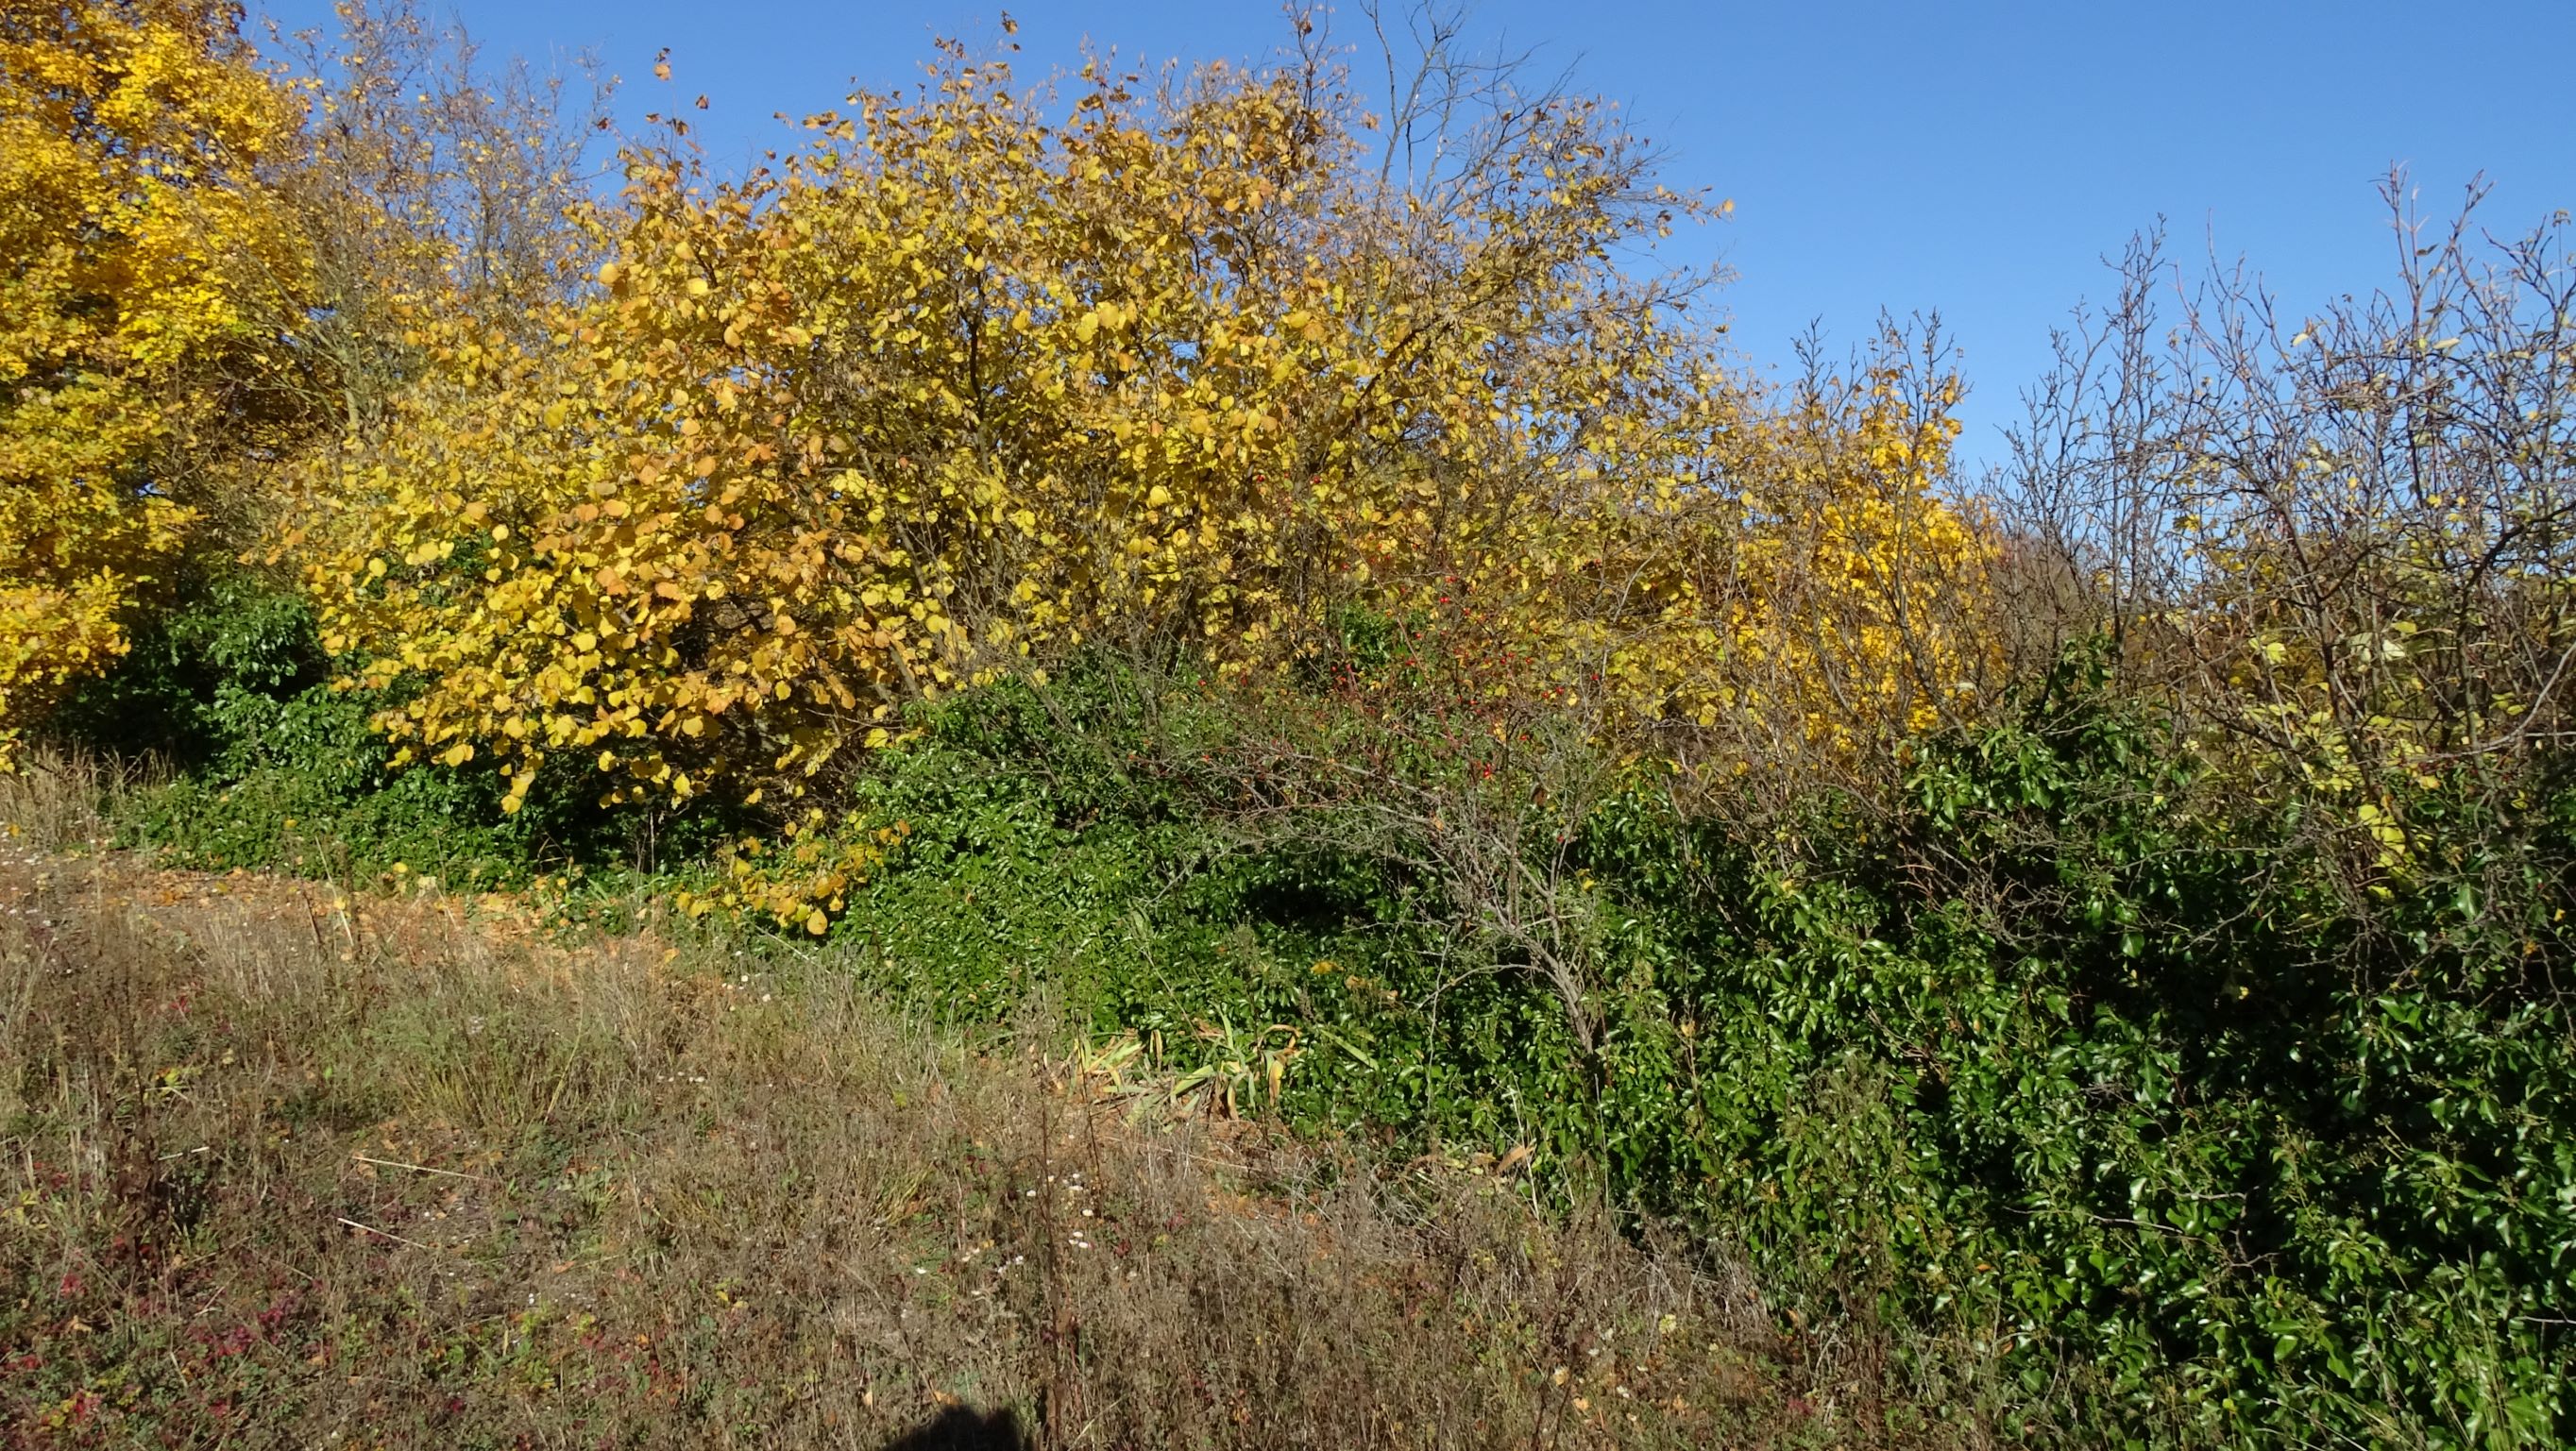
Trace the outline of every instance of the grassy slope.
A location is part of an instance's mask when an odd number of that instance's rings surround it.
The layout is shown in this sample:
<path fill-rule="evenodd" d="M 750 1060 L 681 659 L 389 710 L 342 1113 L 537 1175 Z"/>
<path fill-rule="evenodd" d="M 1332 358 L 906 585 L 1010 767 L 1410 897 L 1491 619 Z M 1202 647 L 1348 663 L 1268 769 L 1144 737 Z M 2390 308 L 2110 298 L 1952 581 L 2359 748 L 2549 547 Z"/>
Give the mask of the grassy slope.
<path fill-rule="evenodd" d="M 1884 1381 L 1870 1338 L 1842 1325 L 1782 1334 L 1749 1285 L 1586 1226 L 1548 1226 L 1493 1178 L 1435 1167 L 1374 1174 L 1357 1157 L 1202 1120 L 1140 1129 L 1049 1058 L 1039 1029 L 976 1041 L 926 1032 L 855 991 L 847 971 L 637 933 L 564 946 L 495 903 L 384 899 L 349 910 L 326 887 L 153 871 L 126 859 L 26 851 L 0 868 L 0 1124 L 5 1124 L 0 1442 L 22 1445 L 671 1445 L 880 1446 L 957 1407 L 1006 1416 L 1052 1445 L 1885 1445 L 1922 1421 Z M 31 844 L 79 832 L 22 801 Z"/>

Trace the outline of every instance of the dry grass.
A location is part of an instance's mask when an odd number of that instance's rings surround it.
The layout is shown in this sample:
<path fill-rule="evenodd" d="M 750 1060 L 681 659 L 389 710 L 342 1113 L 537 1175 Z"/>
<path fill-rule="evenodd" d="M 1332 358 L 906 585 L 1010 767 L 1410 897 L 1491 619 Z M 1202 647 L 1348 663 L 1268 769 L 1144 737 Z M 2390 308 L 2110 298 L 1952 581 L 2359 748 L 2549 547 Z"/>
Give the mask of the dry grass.
<path fill-rule="evenodd" d="M 118 794 L 134 785 L 148 770 L 146 766 L 121 767 L 90 756 L 39 747 L 25 752 L 12 769 L 0 775 L 0 849 L 54 853 L 102 849 L 111 834 L 105 813 Z"/>
<path fill-rule="evenodd" d="M 1857 1346 L 1780 1330 L 1748 1286 L 1588 1226 L 1551 1226 L 1491 1179 L 1433 1170 L 1374 1176 L 1360 1158 L 1205 1122 L 1144 1134 L 1068 1087 L 1034 1030 L 974 1043 L 912 1029 L 829 970 L 637 935 L 562 948 L 448 902 L 341 907 L 328 890 L 31 854 L 0 867 L 0 1122 L 6 1122 L 0 1440 L 12 1445 L 856 1446 L 1348 1446 L 1835 1445 L 1914 1440 Z"/>

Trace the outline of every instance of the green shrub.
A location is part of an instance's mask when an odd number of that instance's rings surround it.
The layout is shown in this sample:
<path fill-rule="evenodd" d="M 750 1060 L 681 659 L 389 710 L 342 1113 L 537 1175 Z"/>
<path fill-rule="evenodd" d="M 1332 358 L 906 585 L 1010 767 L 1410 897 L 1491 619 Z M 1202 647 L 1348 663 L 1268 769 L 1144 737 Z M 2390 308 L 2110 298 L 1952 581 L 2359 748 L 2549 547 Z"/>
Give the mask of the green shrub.
<path fill-rule="evenodd" d="M 184 605 L 155 618 L 119 669 L 93 683 L 54 722 L 57 736 L 76 748 L 115 756 L 156 758 L 171 767 L 164 780 L 123 798 L 116 823 L 119 844 L 154 849 L 175 865 L 213 869 L 272 868 L 372 881 L 398 869 L 471 886 L 514 885 L 539 872 L 583 863 L 642 868 L 701 855 L 728 823 L 711 816 L 602 807 L 596 781 L 576 763 L 557 763 L 515 815 L 501 811 L 503 784 L 488 768 L 390 767 L 390 748 L 368 723 L 386 696 L 337 688 L 305 602 L 242 574 L 196 584 Z"/>
<path fill-rule="evenodd" d="M 2576 794 L 2562 778 L 2508 809 L 2478 780 L 2408 787 L 2413 856 L 2357 911 L 2307 819 L 2333 800 L 2246 798 L 2169 728 L 2078 667 L 2059 671 L 2020 721 L 1936 742 L 1892 810 L 1818 801 L 1785 848 L 1636 789 L 1590 816 L 1579 848 L 1600 883 L 1594 1045 L 1579 1045 L 1552 995 L 1509 960 L 1458 961 L 1439 889 L 1376 857 L 1247 832 L 1146 737 L 1221 742 L 1224 729 L 1089 682 L 1042 694 L 1016 686 L 958 703 L 860 787 L 864 808 L 912 833 L 841 926 L 889 983 L 946 1013 L 1002 1014 L 1042 985 L 1104 1032 L 1130 1028 L 1161 1044 L 1167 1072 L 1203 1067 L 1276 1023 L 1307 1050 L 1286 1073 L 1281 1111 L 1295 1121 L 1388 1134 L 1401 1147 L 1530 1145 L 1558 1193 L 1605 1190 L 1638 1218 L 1695 1222 L 1824 1312 L 1938 1332 L 1920 1343 L 1994 1347 L 2031 1403 L 2068 1398 L 2103 1435 L 2144 1444 L 2262 1443 L 2327 1435 L 2390 1444 L 2522 1446 L 2576 1434 L 2566 1331 L 2576 1292 L 2576 1037 L 2547 969 L 2564 961 Z"/>
<path fill-rule="evenodd" d="M 1633 956 L 1599 1113 L 1622 1128 L 1612 1172 L 1642 1208 L 1689 1214 L 1743 1242 L 1757 1261 L 1858 1311 L 1987 1326 L 2014 1346 L 2033 1395 L 2069 1366 L 2094 1418 L 2133 1437 L 2194 1442 L 2341 1437 L 2377 1444 L 2531 1445 L 2576 1434 L 2567 1331 L 2576 1280 L 2576 1023 L 2541 964 L 2565 961 L 2573 794 L 2563 783 L 2508 811 L 2470 780 L 2418 788 L 2401 812 L 2415 834 L 2412 866 L 2375 885 L 2380 911 L 2353 912 L 2298 819 L 2333 802 L 2232 797 L 2170 730 L 2063 670 L 2024 722 L 1942 742 L 1919 764 L 1892 830 L 1822 818 L 1804 863 L 1767 868 L 1712 828 L 1637 809 L 1603 820 L 1594 847 L 1633 916 L 1619 950 Z"/>

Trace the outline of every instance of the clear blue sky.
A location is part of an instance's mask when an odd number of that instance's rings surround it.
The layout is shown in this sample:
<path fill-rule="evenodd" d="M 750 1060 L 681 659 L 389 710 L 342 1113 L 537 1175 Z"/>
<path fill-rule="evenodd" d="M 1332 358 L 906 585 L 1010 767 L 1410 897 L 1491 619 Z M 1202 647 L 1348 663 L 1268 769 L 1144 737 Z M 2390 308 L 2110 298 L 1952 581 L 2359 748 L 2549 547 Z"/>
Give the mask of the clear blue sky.
<path fill-rule="evenodd" d="M 1724 260 L 1737 275 L 1724 298 L 1741 348 L 1776 363 L 1812 319 L 1838 344 L 1862 338 L 1880 309 L 1939 311 L 1965 353 L 1970 450 L 1992 458 L 2021 391 L 2046 365 L 2048 333 L 2078 300 L 2106 290 L 2100 258 L 2162 214 L 2185 256 L 2247 257 L 2291 307 L 2379 285 L 2394 251 L 2372 184 L 2400 162 L 2438 210 L 2481 170 L 2496 184 L 2484 214 L 2491 228 L 2515 232 L 2576 201 L 2575 0 L 2483 0 L 2449 7 L 2378 0 L 2052 0 L 2048 3 L 1649 3 L 1643 0 L 1486 0 L 1473 11 L 1476 32 L 1574 70 L 1577 86 L 1622 102 L 1636 127 L 1670 149 L 1669 179 L 1734 200 L 1734 220 L 1675 237 L 1677 261 Z M 787 135 L 770 117 L 838 106 L 853 80 L 877 88 L 911 80 L 936 34 L 989 42 L 1002 6 L 928 0 L 425 0 L 433 13 L 452 13 L 492 50 L 546 58 L 586 47 L 624 81 L 624 116 L 708 94 L 713 109 L 694 115 L 713 161 L 736 165 Z M 1020 0 L 1023 73 L 1076 64 L 1084 39 L 1145 59 L 1261 56 L 1286 34 L 1272 0 Z M 280 20 L 312 24 L 328 0 L 269 0 Z M 651 80 L 652 56 L 671 47 L 674 84 Z"/>

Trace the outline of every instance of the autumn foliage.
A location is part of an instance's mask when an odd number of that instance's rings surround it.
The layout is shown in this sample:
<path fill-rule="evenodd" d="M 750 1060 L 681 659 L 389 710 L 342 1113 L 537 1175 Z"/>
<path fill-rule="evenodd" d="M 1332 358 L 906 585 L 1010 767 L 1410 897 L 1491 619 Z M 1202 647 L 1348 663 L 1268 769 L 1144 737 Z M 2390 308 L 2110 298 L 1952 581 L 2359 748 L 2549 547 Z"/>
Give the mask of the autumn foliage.
<path fill-rule="evenodd" d="M 496 90 L 442 64 L 435 35 L 408 8 L 348 9 L 336 59 L 308 38 L 300 68 L 265 69 L 224 7 L 163 1 L 15 10 L 6 49 L 12 286 L 0 728 L 17 733 L 120 654 L 174 572 L 244 557 L 301 583 L 347 684 L 377 691 L 397 760 L 501 773 L 515 812 L 550 760 L 597 772 L 608 800 L 783 802 L 905 734 L 909 705 L 1096 651 L 1221 688 L 1319 678 L 1368 619 L 1479 660 L 1479 701 L 1565 709 L 1600 746 L 1741 770 L 1757 750 L 1843 758 L 1972 706 L 1991 664 L 1974 624 L 1992 540 L 1943 497 L 1956 382 L 1891 350 L 1781 388 L 1734 364 L 1704 311 L 1710 276 L 1639 268 L 1658 237 L 1723 210 L 1656 181 L 1651 150 L 1595 101 L 1550 96 L 1465 126 L 1419 169 L 1329 59 L 1141 75 L 1098 63 L 1045 85 L 948 46 L 917 93 L 861 95 L 745 178 L 708 178 L 677 121 L 621 150 L 625 185 L 614 201 L 585 196 L 561 100 L 517 76 Z"/>
<path fill-rule="evenodd" d="M 15 733 L 125 649 L 126 631 L 183 555 L 239 547 L 196 529 L 218 480 L 268 523 L 263 557 L 302 580 L 352 681 L 386 690 L 401 756 L 505 771 L 514 808 L 550 757 L 595 765 L 613 797 L 788 796 L 901 734 L 906 704 L 1095 648 L 1222 681 L 1271 676 L 1330 655 L 1349 612 L 1450 623 L 1516 666 L 1502 690 L 1593 704 L 1603 731 L 1701 755 L 1737 727 L 1832 750 L 1933 721 L 1976 690 L 1979 650 L 1957 624 L 1989 546 L 1933 492 L 1947 469 L 1949 384 L 1880 364 L 1778 397 L 1729 361 L 1691 309 L 1709 278 L 1637 274 L 1628 259 L 1708 204 L 1657 184 L 1648 150 L 1595 103 L 1555 98 L 1477 133 L 1463 163 L 1422 178 L 1374 164 L 1377 126 L 1325 62 L 1141 76 L 1094 64 L 1056 87 L 951 47 L 917 95 L 867 95 L 806 123 L 807 144 L 734 182 L 704 177 L 679 127 L 625 149 L 623 196 L 594 203 L 570 189 L 560 140 L 506 123 L 465 89 L 432 98 L 393 64 L 421 34 L 408 12 L 350 12 L 350 58 L 337 85 L 263 70 L 223 6 L 156 1 L 13 9 L 5 49 L 10 279 L 0 727 Z"/>
<path fill-rule="evenodd" d="M 1151 83 L 1091 66 L 1058 93 L 953 51 L 918 97 L 869 95 L 806 123 L 810 143 L 739 183 L 709 184 L 678 145 L 629 150 L 623 202 L 587 214 L 605 264 L 522 340 L 465 322 L 423 330 L 433 360 L 390 421 L 307 469 L 276 557 L 299 562 L 336 649 L 404 701 L 383 720 L 413 757 L 495 762 L 522 796 L 550 756 L 595 763 L 615 795 L 790 792 L 902 732 L 904 705 L 1098 646 L 1221 681 L 1273 673 L 1330 651 L 1336 611 L 1473 619 L 1526 669 L 1507 688 L 1606 702 L 1611 730 L 1714 729 L 1755 716 L 1795 736 L 1836 743 L 1928 721 L 1974 689 L 1977 650 L 1954 624 L 1987 546 L 1933 491 L 1947 464 L 1946 384 L 1909 397 L 1893 366 L 1781 403 L 1729 366 L 1687 311 L 1695 279 L 1634 280 L 1613 259 L 1704 206 L 1653 183 L 1645 150 L 1591 103 L 1557 102 L 1501 136 L 1434 210 L 1366 165 L 1367 119 L 1320 71 L 1210 69 Z"/>
<path fill-rule="evenodd" d="M 307 261 L 289 214 L 262 176 L 262 166 L 293 140 L 298 110 L 240 42 L 227 9 L 186 0 L 13 0 L 0 10 L 0 327 L 0 755 L 76 681 L 99 672 L 127 649 L 127 626 L 164 581 L 200 518 L 210 485 L 271 434 L 278 419 L 273 392 L 293 345 L 267 323 L 300 287 Z"/>

